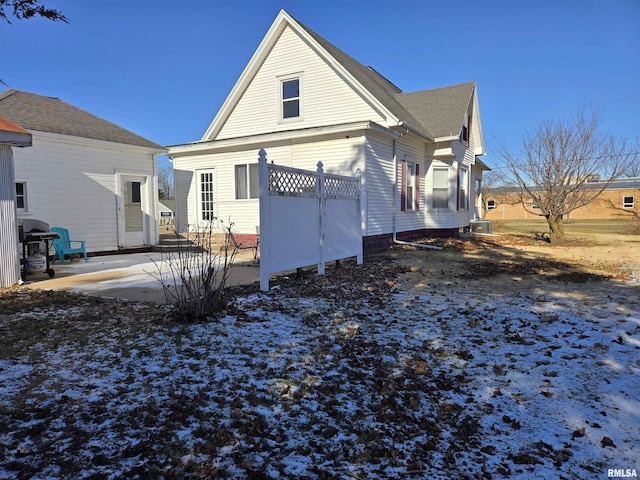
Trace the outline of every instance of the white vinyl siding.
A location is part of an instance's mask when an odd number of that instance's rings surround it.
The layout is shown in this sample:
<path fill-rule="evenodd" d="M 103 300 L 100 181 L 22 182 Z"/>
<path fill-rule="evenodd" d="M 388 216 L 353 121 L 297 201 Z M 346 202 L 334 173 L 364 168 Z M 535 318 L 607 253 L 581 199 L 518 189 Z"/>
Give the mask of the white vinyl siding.
<path fill-rule="evenodd" d="M 279 85 L 281 79 L 287 76 L 304 76 L 301 85 L 301 101 L 305 119 L 295 124 L 301 128 L 360 121 L 384 122 L 384 118 L 377 112 L 337 74 L 333 67 L 329 65 L 294 32 L 287 26 L 250 83 L 218 134 L 215 139 L 225 139 L 291 129 L 291 122 L 282 122 L 279 104 L 281 95 Z"/>
<path fill-rule="evenodd" d="M 155 157 L 145 149 L 84 139 L 34 132 L 34 144 L 31 148 L 14 149 L 16 177 L 28 184 L 28 212 L 19 213 L 19 217 L 42 220 L 52 226 L 60 226 L 68 229 L 73 238 L 85 240 L 88 252 L 118 250 L 118 219 L 117 198 L 120 190 L 117 184 L 118 172 L 144 176 L 153 180 Z M 153 193 L 156 188 L 150 185 L 146 190 L 149 197 L 145 203 L 151 209 L 143 214 L 155 220 L 155 197 Z M 151 239 L 157 244 L 157 226 L 151 221 Z"/>
<path fill-rule="evenodd" d="M 222 231 L 223 226 L 231 222 L 238 233 L 255 233 L 255 228 L 259 223 L 259 190 L 257 170 L 257 163 L 259 148 L 187 157 L 175 158 L 176 205 L 187 205 L 186 211 L 178 208 L 176 221 L 182 230 L 198 223 L 195 212 L 197 204 L 196 186 L 194 176 L 190 171 L 196 171 L 216 165 L 216 206 L 218 221 L 215 226 L 218 231 Z M 310 141 L 297 143 L 289 142 L 289 145 L 275 144 L 262 144 L 266 151 L 268 161 L 281 165 L 316 171 L 318 162 L 322 160 L 324 172 L 355 175 L 358 168 L 364 170 L 364 159 L 362 147 L 363 136 L 354 136 L 350 138 L 336 135 L 324 137 L 321 141 Z M 238 192 L 238 172 L 249 176 L 246 184 L 249 188 L 245 191 L 252 197 L 239 200 L 235 199 Z M 241 189 L 243 197 L 245 190 L 243 185 Z"/>
<path fill-rule="evenodd" d="M 363 172 L 364 178 L 363 186 L 366 217 L 366 228 L 362 234 L 367 235 L 378 235 L 391 232 L 393 224 L 393 203 L 394 197 L 392 184 L 389 180 L 393 178 L 393 154 L 392 139 L 378 134 L 368 134 L 366 140 L 366 167 Z"/>

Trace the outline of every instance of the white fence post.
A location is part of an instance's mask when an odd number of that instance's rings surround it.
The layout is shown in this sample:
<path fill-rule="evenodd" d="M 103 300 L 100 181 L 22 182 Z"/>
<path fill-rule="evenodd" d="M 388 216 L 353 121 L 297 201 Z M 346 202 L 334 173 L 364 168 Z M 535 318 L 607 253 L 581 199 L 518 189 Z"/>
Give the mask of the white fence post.
<path fill-rule="evenodd" d="M 318 275 L 325 275 L 325 262 L 324 260 L 325 254 L 324 235 L 325 237 L 324 226 L 324 218 L 326 213 L 325 186 L 325 180 L 323 168 L 323 164 L 320 160 L 317 164 L 317 182 L 316 187 L 318 198 L 318 211 L 319 233 L 319 252 Z"/>
<path fill-rule="evenodd" d="M 366 192 L 362 188 L 362 172 L 359 167 L 356 172 L 358 176 L 358 182 L 359 200 L 360 204 L 358 205 L 360 220 L 359 219 L 360 225 L 360 231 L 362 236 L 362 214 L 364 206 L 366 206 L 368 200 L 366 196 Z M 363 264 L 363 250 L 361 249 L 357 256 L 357 264 Z"/>
<path fill-rule="evenodd" d="M 259 168 L 259 208 L 260 212 L 259 216 L 260 222 L 260 289 L 263 291 L 269 291 L 269 280 L 270 268 L 269 263 L 271 255 L 272 234 L 271 231 L 271 203 L 269 197 L 269 174 L 265 149 L 260 149 L 258 162 Z"/>

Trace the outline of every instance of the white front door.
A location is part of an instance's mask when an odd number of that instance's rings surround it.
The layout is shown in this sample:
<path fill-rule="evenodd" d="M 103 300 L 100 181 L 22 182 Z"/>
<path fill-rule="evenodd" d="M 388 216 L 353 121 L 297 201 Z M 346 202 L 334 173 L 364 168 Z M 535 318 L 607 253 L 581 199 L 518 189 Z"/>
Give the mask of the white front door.
<path fill-rule="evenodd" d="M 141 246 L 145 245 L 147 226 L 144 213 L 146 204 L 146 177 L 141 176 L 123 175 L 120 178 L 120 194 L 119 211 L 120 215 L 119 224 L 119 245 L 123 247 Z"/>

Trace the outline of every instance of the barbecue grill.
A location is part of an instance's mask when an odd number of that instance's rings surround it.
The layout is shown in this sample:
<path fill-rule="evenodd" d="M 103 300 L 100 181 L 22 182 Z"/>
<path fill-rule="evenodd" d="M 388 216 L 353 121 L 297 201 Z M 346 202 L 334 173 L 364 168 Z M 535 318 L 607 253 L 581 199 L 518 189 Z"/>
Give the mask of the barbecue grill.
<path fill-rule="evenodd" d="M 18 221 L 19 241 L 22 245 L 22 256 L 23 260 L 22 279 L 24 281 L 28 273 L 34 273 L 38 270 L 44 270 L 50 278 L 55 276 L 55 271 L 50 267 L 49 250 L 49 241 L 59 239 L 60 235 L 56 232 L 50 232 L 49 224 L 43 221 L 34 219 L 23 219 Z M 42 242 L 45 245 L 44 256 L 40 250 Z M 45 257 L 43 263 L 41 256 Z"/>

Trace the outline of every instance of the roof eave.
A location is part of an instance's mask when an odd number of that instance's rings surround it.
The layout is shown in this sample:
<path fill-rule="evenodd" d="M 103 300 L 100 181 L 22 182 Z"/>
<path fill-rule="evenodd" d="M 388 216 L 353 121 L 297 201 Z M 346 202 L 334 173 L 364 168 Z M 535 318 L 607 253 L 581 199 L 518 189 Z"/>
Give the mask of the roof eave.
<path fill-rule="evenodd" d="M 366 121 L 360 122 L 353 122 L 329 126 L 315 127 L 266 133 L 218 140 L 204 140 L 183 144 L 171 145 L 166 147 L 168 155 L 187 155 L 201 153 L 206 153 L 213 150 L 253 144 L 265 144 L 269 142 L 278 141 L 285 139 L 299 139 L 310 137 L 357 131 L 372 130 L 379 132 L 394 138 L 400 137 L 399 135 L 387 128 L 374 122 Z"/>
<path fill-rule="evenodd" d="M 0 130 L 0 144 L 11 145 L 9 146 L 23 148 L 32 146 L 32 135 L 29 133 L 16 132 L 14 131 Z"/>
<path fill-rule="evenodd" d="M 26 129 L 4 117 L 0 117 L 0 144 L 4 144 L 16 147 L 28 147 L 32 146 L 32 134 Z"/>
<path fill-rule="evenodd" d="M 417 128 L 410 124 L 404 121 L 399 121 L 398 126 L 402 128 L 406 128 L 409 131 L 431 142 L 435 142 L 437 140 L 429 134 L 418 128 Z"/>

